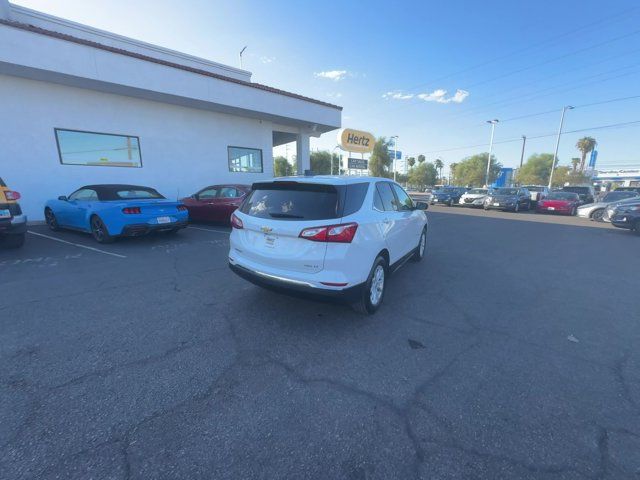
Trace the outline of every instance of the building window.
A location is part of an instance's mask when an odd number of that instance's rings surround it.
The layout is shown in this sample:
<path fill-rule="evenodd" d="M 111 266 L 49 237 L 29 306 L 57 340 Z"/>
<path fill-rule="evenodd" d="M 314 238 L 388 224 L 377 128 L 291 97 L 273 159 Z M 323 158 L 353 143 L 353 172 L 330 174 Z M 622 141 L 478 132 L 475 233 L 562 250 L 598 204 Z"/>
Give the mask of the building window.
<path fill-rule="evenodd" d="M 228 150 L 229 172 L 263 173 L 263 169 L 262 150 L 256 149 L 237 147 L 233 147 L 229 146 Z"/>
<path fill-rule="evenodd" d="M 61 164 L 68 165 L 125 167 L 141 168 L 142 165 L 139 138 L 134 136 L 120 135 L 60 129 L 55 128 L 55 132 L 59 156 Z"/>

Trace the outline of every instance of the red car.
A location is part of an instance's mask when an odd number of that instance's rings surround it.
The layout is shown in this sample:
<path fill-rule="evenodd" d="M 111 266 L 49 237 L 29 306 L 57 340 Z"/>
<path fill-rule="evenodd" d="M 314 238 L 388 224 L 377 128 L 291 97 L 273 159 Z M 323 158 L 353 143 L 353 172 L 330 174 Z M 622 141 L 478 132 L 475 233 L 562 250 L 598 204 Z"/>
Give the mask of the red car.
<path fill-rule="evenodd" d="M 561 213 L 573 216 L 576 215 L 577 209 L 581 202 L 578 194 L 569 192 L 561 192 L 555 191 L 548 194 L 544 199 L 539 201 L 535 210 L 539 213 L 546 213 L 550 212 L 555 213 Z"/>
<path fill-rule="evenodd" d="M 190 197 L 182 199 L 182 201 L 189 211 L 189 219 L 192 221 L 219 222 L 229 223 L 231 215 L 241 204 L 244 199 L 251 189 L 250 185 L 229 184 L 227 185 L 214 185 L 206 187 Z"/>

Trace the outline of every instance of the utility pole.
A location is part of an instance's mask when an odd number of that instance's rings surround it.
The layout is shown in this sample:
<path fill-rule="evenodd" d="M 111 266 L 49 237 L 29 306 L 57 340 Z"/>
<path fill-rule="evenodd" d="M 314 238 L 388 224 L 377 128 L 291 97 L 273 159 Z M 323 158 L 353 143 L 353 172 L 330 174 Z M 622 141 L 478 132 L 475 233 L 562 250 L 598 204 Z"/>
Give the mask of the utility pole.
<path fill-rule="evenodd" d="M 394 153 L 392 165 L 393 171 L 393 177 L 395 182 L 396 180 L 396 165 L 397 149 L 397 145 L 398 135 L 393 135 L 395 136 L 390 137 L 394 139 Z"/>
<path fill-rule="evenodd" d="M 524 135 L 522 135 L 522 139 L 523 139 L 521 155 L 520 164 L 520 170 L 522 167 L 524 158 L 526 141 L 527 137 Z"/>
<path fill-rule="evenodd" d="M 557 159 L 558 152 L 560 140 L 562 132 L 565 114 L 567 110 L 574 109 L 574 106 L 564 106 L 562 110 L 559 128 L 556 142 L 554 155 L 552 163 L 548 187 L 550 190 L 552 187 L 552 183 L 555 166 Z"/>
<path fill-rule="evenodd" d="M 521 169 L 522 169 L 525 151 L 526 139 L 527 137 L 524 135 L 522 135 L 522 139 L 523 139 L 521 155 L 520 164 L 518 171 L 517 180 L 519 185 L 520 183 Z"/>
<path fill-rule="evenodd" d="M 491 162 L 491 158 L 493 145 L 495 125 L 500 122 L 498 119 L 488 120 L 487 123 L 491 124 L 491 132 L 489 148 L 486 173 L 485 178 L 485 186 L 488 187 L 489 183 L 489 177 Z"/>

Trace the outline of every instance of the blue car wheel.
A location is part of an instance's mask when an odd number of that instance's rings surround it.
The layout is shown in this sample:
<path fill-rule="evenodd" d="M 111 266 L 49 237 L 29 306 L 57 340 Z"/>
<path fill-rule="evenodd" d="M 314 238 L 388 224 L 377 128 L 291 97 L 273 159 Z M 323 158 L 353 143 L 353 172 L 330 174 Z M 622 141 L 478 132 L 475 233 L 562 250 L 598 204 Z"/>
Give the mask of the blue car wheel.
<path fill-rule="evenodd" d="M 93 215 L 90 222 L 91 224 L 91 232 L 94 238 L 97 242 L 102 244 L 111 243 L 116 239 L 110 235 L 106 226 L 102 220 L 97 215 Z"/>
<path fill-rule="evenodd" d="M 50 208 L 46 208 L 45 211 L 45 219 L 48 226 L 52 231 L 58 231 L 59 229 L 60 228 L 54 213 L 53 212 Z"/>

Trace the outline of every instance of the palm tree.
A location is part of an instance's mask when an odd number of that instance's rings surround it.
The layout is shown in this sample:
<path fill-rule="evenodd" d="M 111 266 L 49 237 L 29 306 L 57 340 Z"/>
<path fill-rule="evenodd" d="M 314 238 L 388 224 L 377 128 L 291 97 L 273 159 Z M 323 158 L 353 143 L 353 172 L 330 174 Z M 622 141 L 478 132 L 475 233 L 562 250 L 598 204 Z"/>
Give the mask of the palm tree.
<path fill-rule="evenodd" d="M 576 172 L 579 164 L 580 164 L 580 158 L 572 158 L 571 160 L 573 172 Z"/>
<path fill-rule="evenodd" d="M 450 166 L 450 183 L 455 184 L 456 182 L 455 174 L 455 170 L 457 166 L 457 163 L 451 163 Z"/>
<path fill-rule="evenodd" d="M 409 167 L 409 168 L 413 168 L 413 165 L 414 167 L 416 161 L 414 157 L 409 157 L 407 160 Z"/>
<path fill-rule="evenodd" d="M 444 166 L 444 165 L 441 159 L 439 158 L 437 158 L 434 162 L 434 167 L 439 171 L 440 183 L 442 183 L 442 170 Z"/>
<path fill-rule="evenodd" d="M 581 153 L 580 167 L 580 171 L 584 171 L 586 158 L 587 154 L 593 150 L 597 142 L 594 138 L 590 137 L 583 137 L 576 142 L 576 147 Z"/>

